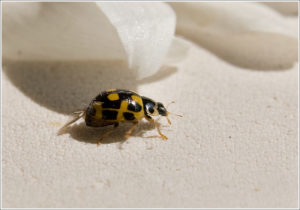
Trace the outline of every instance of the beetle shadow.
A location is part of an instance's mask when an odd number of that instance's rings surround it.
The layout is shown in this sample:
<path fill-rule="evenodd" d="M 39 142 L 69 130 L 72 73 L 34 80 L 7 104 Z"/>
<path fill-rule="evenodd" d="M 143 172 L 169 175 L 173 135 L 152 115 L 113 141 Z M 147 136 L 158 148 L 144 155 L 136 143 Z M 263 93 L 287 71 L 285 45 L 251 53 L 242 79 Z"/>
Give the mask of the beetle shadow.
<path fill-rule="evenodd" d="M 127 63 L 121 60 L 111 61 L 25 61 L 14 61 L 4 60 L 3 70 L 5 74 L 15 86 L 27 96 L 37 103 L 51 110 L 64 114 L 70 114 L 76 110 L 85 108 L 95 96 L 104 90 L 114 88 L 125 89 L 137 91 L 138 85 L 146 81 L 139 82 L 135 72 L 128 68 Z M 176 72 L 175 67 L 165 67 L 160 69 L 157 73 L 150 78 L 151 82 L 167 77 Z"/>
<path fill-rule="evenodd" d="M 126 140 L 125 136 L 127 131 L 132 127 L 132 123 L 123 123 L 121 124 L 117 127 L 110 126 L 95 128 L 91 127 L 87 127 L 84 122 L 80 122 L 82 123 L 75 124 L 71 126 L 62 134 L 61 135 L 67 134 L 68 133 L 74 139 L 80 142 L 83 142 L 91 144 L 97 144 L 102 136 L 102 135 L 111 130 L 113 130 L 113 131 L 110 135 L 105 137 L 102 141 L 101 139 L 101 144 L 121 143 L 126 141 Z M 155 129 L 155 125 L 151 123 L 147 122 L 141 121 L 131 134 L 132 137 L 155 138 L 159 138 L 161 137 L 157 134 L 156 136 L 145 136 L 144 134 L 148 131 L 153 130 Z"/>
<path fill-rule="evenodd" d="M 17 62 L 5 62 L 3 69 L 5 73 L 15 86 L 34 101 L 43 106 L 54 111 L 65 114 L 69 114 L 76 110 L 86 107 L 95 96 L 102 90 L 113 88 L 123 88 L 133 90 L 137 90 L 137 85 L 134 72 L 129 70 L 126 63 L 121 61 L 79 61 L 49 62 L 43 61 L 39 62 L 33 61 L 21 61 Z"/>

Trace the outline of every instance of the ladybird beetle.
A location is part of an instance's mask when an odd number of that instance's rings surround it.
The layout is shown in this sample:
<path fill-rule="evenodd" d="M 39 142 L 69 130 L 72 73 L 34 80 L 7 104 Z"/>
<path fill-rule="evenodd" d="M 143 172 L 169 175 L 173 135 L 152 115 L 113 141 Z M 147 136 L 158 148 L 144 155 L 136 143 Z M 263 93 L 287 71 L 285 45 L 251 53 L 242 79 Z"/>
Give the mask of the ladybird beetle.
<path fill-rule="evenodd" d="M 102 92 L 93 99 L 85 110 L 81 110 L 73 113 L 77 116 L 75 118 L 62 127 L 59 133 L 65 128 L 79 119 L 84 118 L 86 126 L 95 127 L 102 127 L 112 125 L 116 127 L 122 122 L 132 122 L 133 124 L 131 128 L 127 131 L 125 135 L 125 139 L 128 139 L 140 120 L 144 118 L 150 122 L 154 124 L 159 134 L 164 141 L 168 139 L 165 135 L 161 133 L 159 126 L 154 120 L 151 116 L 156 116 L 160 115 L 166 117 L 170 125 L 171 123 L 168 117 L 169 113 L 163 104 L 155 101 L 145 96 L 141 96 L 135 92 L 127 90 L 119 89 L 110 89 Z M 110 134 L 114 130 L 110 130 L 103 134 L 98 143 L 99 145 L 102 139 Z"/>

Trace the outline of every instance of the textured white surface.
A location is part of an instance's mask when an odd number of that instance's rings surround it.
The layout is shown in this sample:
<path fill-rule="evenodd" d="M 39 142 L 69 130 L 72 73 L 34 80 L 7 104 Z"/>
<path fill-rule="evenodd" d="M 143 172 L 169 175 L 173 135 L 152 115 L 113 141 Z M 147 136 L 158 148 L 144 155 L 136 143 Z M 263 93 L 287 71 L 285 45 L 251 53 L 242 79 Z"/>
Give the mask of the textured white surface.
<path fill-rule="evenodd" d="M 145 129 L 144 136 L 158 135 L 145 124 L 124 145 L 123 151 L 118 149 L 118 143 L 108 143 L 98 147 L 93 143 L 106 129 L 89 129 L 80 124 L 71 128 L 71 135 L 55 136 L 59 128 L 68 118 L 60 113 L 66 113 L 77 108 L 75 104 L 86 103 L 99 91 L 112 86 L 135 89 L 135 82 L 125 77 L 122 81 L 106 73 L 110 66 L 89 63 L 79 64 L 50 64 L 45 69 L 42 64 L 29 63 L 11 64 L 4 67 L 3 94 L 3 207 L 10 207 L 297 207 L 297 67 L 284 71 L 256 71 L 236 68 L 220 60 L 207 51 L 192 46 L 187 59 L 179 64 L 176 71 L 172 69 L 165 69 L 170 75 L 164 79 L 152 78 L 152 84 L 145 79 L 138 89 L 140 93 L 166 103 L 172 100 L 176 101 L 175 105 L 169 106 L 171 111 L 184 114 L 183 118 L 172 117 L 173 126 L 163 128 L 163 132 L 170 138 L 167 142 L 157 138 L 144 138 L 140 137 Z M 124 133 L 124 126 L 107 141 L 119 141 Z M 77 71 L 84 67 L 86 71 Z M 71 75 L 71 70 L 77 73 Z"/>
<path fill-rule="evenodd" d="M 224 48 L 214 50 L 202 48 L 195 44 L 187 42 L 187 47 L 173 46 L 171 55 L 182 57 L 182 48 L 187 55 L 171 67 L 165 67 L 149 78 L 137 81 L 134 74 L 126 68 L 126 63 L 118 62 L 75 61 L 71 62 L 5 62 L 2 82 L 3 104 L 2 110 L 3 164 L 3 207 L 283 207 L 298 207 L 298 143 L 297 139 L 298 133 L 297 93 L 298 89 L 298 63 L 293 66 L 290 57 L 286 56 L 289 65 L 274 69 L 270 67 L 278 65 L 276 53 L 286 49 L 284 44 L 265 49 L 266 57 L 258 57 L 249 67 L 247 57 L 236 64 L 234 55 L 224 60 L 220 54 Z M 168 141 L 145 137 L 157 136 L 156 130 L 144 121 L 123 146 L 123 150 L 119 150 L 119 143 L 129 125 L 123 125 L 98 148 L 95 143 L 101 134 L 108 128 L 99 129 L 87 128 L 80 122 L 73 126 L 68 133 L 61 136 L 56 135 L 57 131 L 68 119 L 67 114 L 88 104 L 90 100 L 102 90 L 109 88 L 123 88 L 137 90 L 141 94 L 165 103 L 175 100 L 176 104 L 170 105 L 169 110 L 175 113 L 183 114 L 183 118 L 172 117 L 173 126 L 163 126 L 161 131 L 169 137 Z M 231 52 L 235 49 L 247 54 L 245 50 L 254 43 L 248 42 L 241 48 L 233 44 Z M 261 65 L 260 61 L 268 64 L 264 70 L 257 70 Z M 269 39 L 276 43 L 276 37 L 270 35 Z M 166 119 L 160 119 L 162 125 L 167 125 Z M 250 52 L 249 56 L 254 59 L 256 55 Z M 295 19 L 290 21 L 297 28 Z M 285 43 L 289 45 L 295 41 L 290 40 Z M 247 68 L 237 67 L 243 65 L 243 61 Z M 203 43 L 194 40 L 199 46 Z"/>

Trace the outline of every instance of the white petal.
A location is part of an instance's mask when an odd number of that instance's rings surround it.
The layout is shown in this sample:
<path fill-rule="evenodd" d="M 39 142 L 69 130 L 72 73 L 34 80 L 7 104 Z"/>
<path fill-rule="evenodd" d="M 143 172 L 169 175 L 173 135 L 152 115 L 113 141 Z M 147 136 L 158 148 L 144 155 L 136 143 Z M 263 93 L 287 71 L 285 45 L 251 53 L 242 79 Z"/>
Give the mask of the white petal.
<path fill-rule="evenodd" d="M 285 24 L 285 20 L 275 11 L 261 4 L 257 4 L 241 2 L 208 2 L 186 3 L 182 3 L 172 2 L 171 5 L 179 16 L 182 15 L 181 18 L 187 18 L 190 22 L 201 26 L 207 30 L 213 30 L 222 31 L 230 33 L 249 31 L 258 31 L 278 33 L 286 34 L 288 35 L 293 34 L 293 29 Z M 179 19 L 180 24 L 181 19 Z"/>
<path fill-rule="evenodd" d="M 130 67 L 136 69 L 138 73 L 138 77 L 140 78 L 148 76 L 156 72 L 159 68 L 168 51 L 168 49 L 172 41 L 175 29 L 176 20 L 175 15 L 171 8 L 167 4 L 151 2 L 153 3 L 123 2 L 114 3 L 108 2 L 98 2 L 98 4 L 117 30 L 123 45 L 125 49 Z"/>
<path fill-rule="evenodd" d="M 296 22 L 286 18 L 274 10 L 265 5 L 256 3 L 236 2 L 210 2 L 182 3 L 172 2 L 171 5 L 175 11 L 177 16 L 177 24 L 176 33 L 197 43 L 201 46 L 211 51 L 221 58 L 230 63 L 244 68 L 272 70 L 273 69 L 286 69 L 291 67 L 297 60 L 297 30 Z"/>

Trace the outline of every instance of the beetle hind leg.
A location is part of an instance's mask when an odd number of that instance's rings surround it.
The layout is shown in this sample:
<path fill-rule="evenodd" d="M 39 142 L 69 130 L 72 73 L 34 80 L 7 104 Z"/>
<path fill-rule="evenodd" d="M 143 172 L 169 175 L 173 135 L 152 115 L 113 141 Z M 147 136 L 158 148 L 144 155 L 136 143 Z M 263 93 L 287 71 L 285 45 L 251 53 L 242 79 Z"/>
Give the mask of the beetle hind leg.
<path fill-rule="evenodd" d="M 69 126 L 81 118 L 83 118 L 85 115 L 85 111 L 83 110 L 79 110 L 74 112 L 73 113 L 74 117 L 62 127 L 59 130 L 57 134 L 57 135 L 61 135 L 64 134 Z"/>
<path fill-rule="evenodd" d="M 114 123 L 114 124 L 113 128 L 107 131 L 102 135 L 97 143 L 98 147 L 100 145 L 102 140 L 110 135 L 114 130 L 114 129 L 118 127 L 119 123 Z"/>
<path fill-rule="evenodd" d="M 125 140 L 127 140 L 131 135 L 135 128 L 137 127 L 138 123 L 139 122 L 134 122 L 130 129 L 126 132 L 124 138 L 125 136 Z"/>

